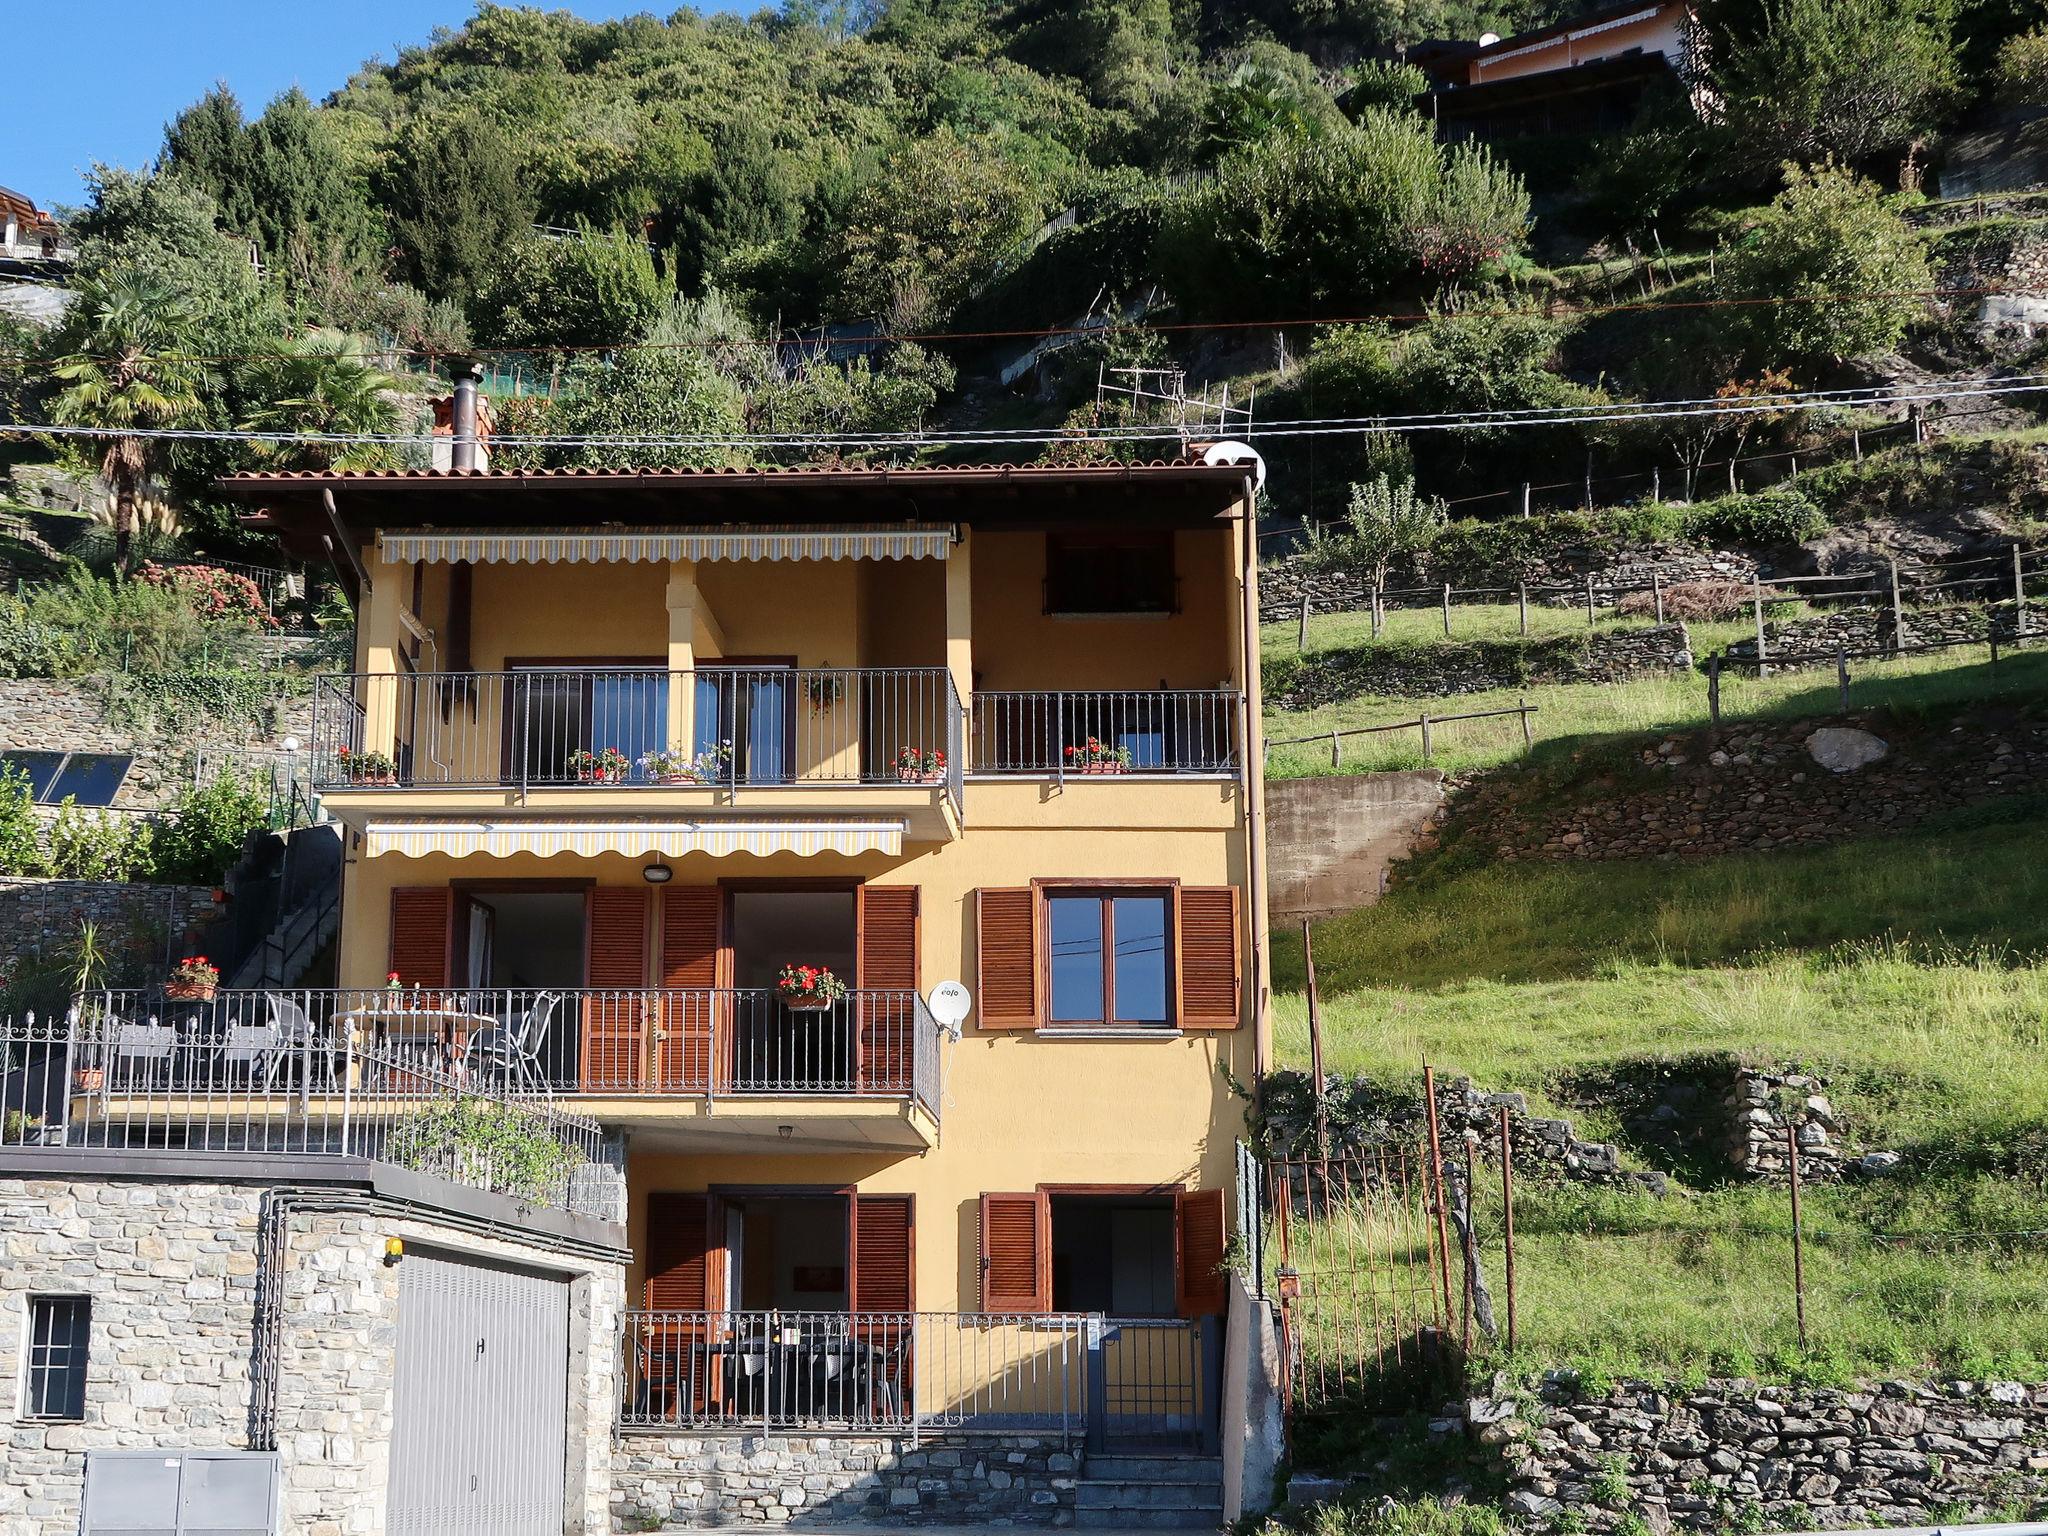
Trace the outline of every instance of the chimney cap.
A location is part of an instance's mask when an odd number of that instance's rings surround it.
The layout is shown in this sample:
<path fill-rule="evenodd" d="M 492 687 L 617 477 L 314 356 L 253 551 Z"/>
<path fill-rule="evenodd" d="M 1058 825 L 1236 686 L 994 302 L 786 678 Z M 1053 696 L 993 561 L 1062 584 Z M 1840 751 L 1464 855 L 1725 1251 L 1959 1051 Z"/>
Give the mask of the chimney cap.
<path fill-rule="evenodd" d="M 481 358 L 471 355 L 462 354 L 447 357 L 443 362 L 451 382 L 480 381 L 484 375 L 484 366 Z"/>

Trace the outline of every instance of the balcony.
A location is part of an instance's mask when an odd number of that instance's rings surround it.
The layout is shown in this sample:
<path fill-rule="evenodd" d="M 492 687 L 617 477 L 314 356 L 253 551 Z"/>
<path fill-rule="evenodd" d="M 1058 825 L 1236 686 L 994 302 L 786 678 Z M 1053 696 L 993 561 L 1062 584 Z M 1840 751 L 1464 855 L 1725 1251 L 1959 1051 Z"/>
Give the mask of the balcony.
<path fill-rule="evenodd" d="M 62 1037 L 104 1104 L 169 1095 L 182 1101 L 226 1102 L 290 1091 L 324 1102 L 337 1094 L 378 1099 L 432 1080 L 530 1105 L 565 1100 L 600 1120 L 662 1129 L 700 1149 L 767 1137 L 790 1144 L 801 1126 L 801 1150 L 890 1147 L 920 1150 L 935 1141 L 939 1115 L 939 1026 L 915 990 L 856 989 L 821 1009 L 793 1007 L 765 989 L 380 989 L 223 990 L 203 1000 L 175 999 L 156 989 L 82 994 Z"/>
<path fill-rule="evenodd" d="M 329 791 L 365 789 L 483 789 L 587 795 L 869 786 L 943 794 L 959 812 L 963 708 L 944 668 L 881 669 L 708 666 L 686 671 L 584 667 L 465 672 L 323 676 L 316 681 L 310 765 L 316 787 Z"/>
<path fill-rule="evenodd" d="M 1235 774 L 1241 760 L 1238 692 L 1219 690 L 1174 690 L 1025 692 L 979 692 L 974 696 L 969 767 L 978 776 L 1094 776 L 1124 774 L 1208 776 Z"/>

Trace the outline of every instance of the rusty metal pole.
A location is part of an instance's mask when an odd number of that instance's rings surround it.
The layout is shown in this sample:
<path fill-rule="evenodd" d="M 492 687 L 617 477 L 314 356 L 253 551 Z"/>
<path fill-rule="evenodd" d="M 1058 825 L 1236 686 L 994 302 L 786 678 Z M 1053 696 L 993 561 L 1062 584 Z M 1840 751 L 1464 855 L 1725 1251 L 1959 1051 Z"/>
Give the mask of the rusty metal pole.
<path fill-rule="evenodd" d="M 1314 1097 L 1314 1126 L 1318 1159 L 1326 1159 L 1330 1153 L 1326 1098 L 1326 1079 L 1318 991 L 1312 943 L 1311 920 L 1305 917 L 1301 924 L 1307 991 L 1308 1025 Z"/>
<path fill-rule="evenodd" d="M 1436 1209 L 1436 1230 L 1444 1324 L 1448 1329 L 1452 1313 L 1452 1303 L 1448 1256 L 1448 1220 L 1442 1174 L 1442 1157 L 1438 1111 L 1435 1090 L 1434 1069 L 1425 1062 L 1423 1069 L 1428 1137 L 1431 1157 L 1430 1186 Z"/>
<path fill-rule="evenodd" d="M 1466 1359 L 1470 1357 L 1474 1316 L 1476 1305 L 1474 1267 L 1477 1255 L 1476 1224 L 1476 1186 L 1474 1148 L 1475 1136 L 1464 1137 L 1465 1159 L 1464 1229 L 1460 1252 L 1464 1260 L 1464 1283 L 1462 1289 L 1461 1348 Z"/>
<path fill-rule="evenodd" d="M 1789 1164 L 1796 1313 L 1798 1337 L 1802 1352 L 1807 1348 L 1807 1326 L 1804 1287 L 1803 1254 L 1803 1232 L 1801 1208 L 1801 1177 L 1796 1125 L 1787 1122 L 1787 1137 Z"/>
<path fill-rule="evenodd" d="M 1499 1111 L 1504 1234 L 1504 1281 L 1506 1289 L 1506 1340 L 1509 1354 L 1514 1355 L 1517 1345 L 1517 1316 L 1513 1202 L 1513 1158 L 1509 1108 L 1503 1104 Z"/>

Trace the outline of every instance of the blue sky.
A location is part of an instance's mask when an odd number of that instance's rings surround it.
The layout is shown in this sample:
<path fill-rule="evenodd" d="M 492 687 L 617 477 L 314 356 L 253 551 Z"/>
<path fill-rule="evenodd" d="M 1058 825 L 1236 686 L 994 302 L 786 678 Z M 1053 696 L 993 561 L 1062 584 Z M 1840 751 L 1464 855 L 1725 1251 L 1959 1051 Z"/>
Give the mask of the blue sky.
<path fill-rule="evenodd" d="M 228 82 L 253 117 L 272 96 L 296 83 L 316 100 L 340 86 L 359 65 L 375 54 L 390 60 L 400 45 L 425 42 L 435 26 L 458 26 L 474 12 L 473 0 L 22 0 L 7 5 L 8 100 L 0 140 L 0 181 L 47 207 L 82 201 L 82 174 L 95 159 L 137 167 L 160 149 L 163 124 L 220 79 Z M 586 0 L 549 0 L 547 9 L 565 8 L 594 19 L 651 11 L 665 16 L 683 0 L 642 0 L 639 4 Z M 700 0 L 700 10 L 734 8 Z"/>

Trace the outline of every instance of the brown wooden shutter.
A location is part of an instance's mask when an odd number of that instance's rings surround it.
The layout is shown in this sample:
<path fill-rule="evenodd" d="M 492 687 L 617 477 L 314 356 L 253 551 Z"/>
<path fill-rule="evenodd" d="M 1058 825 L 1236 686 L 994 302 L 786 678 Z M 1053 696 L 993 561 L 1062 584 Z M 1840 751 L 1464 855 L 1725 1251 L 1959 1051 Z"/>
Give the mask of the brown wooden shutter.
<path fill-rule="evenodd" d="M 648 979 L 647 890 L 643 887 L 594 887 L 588 892 L 586 911 L 586 981 L 589 988 L 605 990 L 585 998 L 581 1063 L 582 1083 L 586 1091 L 637 1091 L 644 1078 L 645 1013 Z"/>
<path fill-rule="evenodd" d="M 1226 1246 L 1224 1193 L 1220 1190 L 1178 1192 L 1176 1196 L 1176 1298 L 1178 1314 L 1184 1317 L 1222 1314 L 1226 1301 L 1226 1278 L 1222 1270 Z"/>
<path fill-rule="evenodd" d="M 856 1195 L 853 1200 L 850 1288 L 851 1310 L 857 1313 L 908 1313 L 914 1310 L 913 1198 L 907 1195 Z"/>
<path fill-rule="evenodd" d="M 1038 896 L 1034 888 L 982 888 L 977 891 L 977 953 L 978 977 L 976 1005 L 978 1027 L 985 1030 L 1032 1029 L 1040 1023 Z"/>
<path fill-rule="evenodd" d="M 650 1310 L 697 1312 L 712 1308 L 708 1291 L 710 1234 L 706 1195 L 657 1192 L 648 1195 L 646 1231 L 643 1244 L 646 1257 L 644 1304 Z"/>
<path fill-rule="evenodd" d="M 397 972 L 403 987 L 444 988 L 451 984 L 451 955 L 455 891 L 445 887 L 402 887 L 392 890 L 389 956 L 389 970 Z"/>
<path fill-rule="evenodd" d="M 911 1091 L 919 965 L 919 890 L 914 885 L 862 886 L 858 893 L 858 986 L 863 993 L 858 1002 L 860 1066 L 858 1084 L 861 1092 L 904 1095 Z M 881 996 L 864 995 L 880 990 Z"/>
<path fill-rule="evenodd" d="M 1178 1025 L 1185 1030 L 1234 1029 L 1241 1023 L 1240 947 L 1238 890 L 1234 887 L 1181 887 L 1177 893 Z"/>
<path fill-rule="evenodd" d="M 660 985 L 669 992 L 661 1000 L 660 1035 L 654 1055 L 655 1085 L 659 1091 L 701 1093 L 710 1088 L 715 1039 L 722 894 L 718 886 L 664 886 L 660 898 Z"/>
<path fill-rule="evenodd" d="M 1000 1313 L 1039 1313 L 1051 1310 L 1050 1211 L 1043 1193 L 982 1194 L 980 1244 L 982 1310 Z"/>

